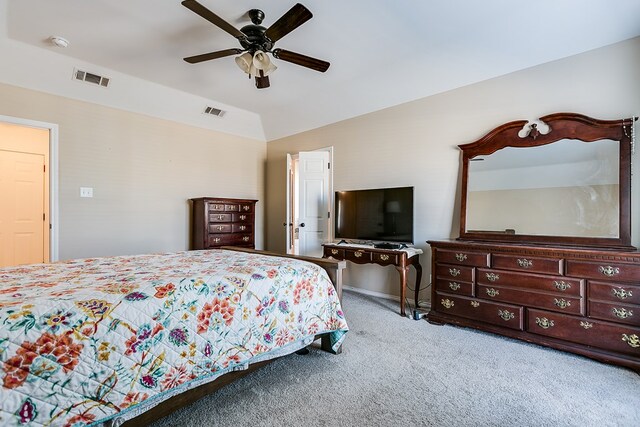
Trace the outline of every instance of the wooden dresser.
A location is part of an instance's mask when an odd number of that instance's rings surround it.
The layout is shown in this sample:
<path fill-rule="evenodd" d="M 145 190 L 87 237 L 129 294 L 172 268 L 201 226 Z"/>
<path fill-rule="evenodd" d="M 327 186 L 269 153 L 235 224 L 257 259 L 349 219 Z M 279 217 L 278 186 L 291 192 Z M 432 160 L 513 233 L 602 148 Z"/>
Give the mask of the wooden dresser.
<path fill-rule="evenodd" d="M 235 246 L 255 248 L 255 205 L 258 200 L 205 197 L 192 199 L 192 249 L 208 249 L 223 246 Z"/>
<path fill-rule="evenodd" d="M 640 371 L 640 251 L 595 250 L 499 243 L 480 243 L 468 241 L 430 241 L 433 265 L 432 308 L 428 316 L 429 321 L 438 324 L 447 323 L 476 328 L 583 355 L 600 360 L 625 366 Z"/>

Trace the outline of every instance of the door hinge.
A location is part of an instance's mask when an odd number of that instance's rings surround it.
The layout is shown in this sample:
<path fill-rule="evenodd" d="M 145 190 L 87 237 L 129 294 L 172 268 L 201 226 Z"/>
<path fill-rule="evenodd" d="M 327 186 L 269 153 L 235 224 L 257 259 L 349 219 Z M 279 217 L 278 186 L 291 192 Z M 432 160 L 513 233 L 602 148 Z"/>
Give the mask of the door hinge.
<path fill-rule="evenodd" d="M 328 214 L 328 218 L 330 219 L 330 212 L 326 213 Z"/>
<path fill-rule="evenodd" d="M 47 173 L 46 172 L 46 165 L 43 165 L 43 172 Z"/>
<path fill-rule="evenodd" d="M 46 220 L 45 215 L 45 213 L 43 213 L 43 221 L 45 221 Z"/>
<path fill-rule="evenodd" d="M 330 163 L 328 163 L 328 169 L 330 169 Z"/>

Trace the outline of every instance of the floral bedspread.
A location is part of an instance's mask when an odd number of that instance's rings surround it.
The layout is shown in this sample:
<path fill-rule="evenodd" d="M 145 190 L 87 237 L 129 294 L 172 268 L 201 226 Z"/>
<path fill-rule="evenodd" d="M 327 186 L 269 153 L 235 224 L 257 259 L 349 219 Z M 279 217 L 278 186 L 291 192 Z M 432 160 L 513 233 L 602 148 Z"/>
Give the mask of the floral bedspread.
<path fill-rule="evenodd" d="M 201 381 L 275 352 L 279 348 L 319 333 L 330 332 L 337 348 L 348 329 L 336 293 L 325 271 L 316 265 L 291 259 L 221 250 L 99 258 L 0 269 L 0 425 L 56 425 L 77 426 L 101 422 L 134 410 L 139 403 L 160 400 L 167 392 L 188 387 L 190 382 Z"/>

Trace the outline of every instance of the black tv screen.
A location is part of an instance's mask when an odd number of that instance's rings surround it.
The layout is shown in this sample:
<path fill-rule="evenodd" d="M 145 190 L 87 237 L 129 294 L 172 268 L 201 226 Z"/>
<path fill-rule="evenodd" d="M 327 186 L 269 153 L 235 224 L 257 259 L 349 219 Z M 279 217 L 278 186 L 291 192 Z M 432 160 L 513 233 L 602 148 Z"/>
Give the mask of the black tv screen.
<path fill-rule="evenodd" d="M 413 187 L 402 187 L 398 188 L 371 189 L 363 190 L 341 191 L 335 192 L 335 237 L 341 239 L 348 239 L 387 242 L 394 242 L 413 243 Z"/>

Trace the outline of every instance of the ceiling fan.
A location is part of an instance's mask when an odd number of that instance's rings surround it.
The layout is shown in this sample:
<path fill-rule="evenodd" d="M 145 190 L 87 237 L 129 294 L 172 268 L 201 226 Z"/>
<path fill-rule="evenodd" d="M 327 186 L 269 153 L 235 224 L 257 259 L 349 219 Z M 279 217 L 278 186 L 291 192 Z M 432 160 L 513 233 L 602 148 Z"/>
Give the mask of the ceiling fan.
<path fill-rule="evenodd" d="M 252 23 L 243 27 L 239 30 L 218 16 L 195 0 L 184 0 L 181 4 L 238 39 L 242 49 L 234 48 L 217 51 L 184 58 L 185 61 L 192 64 L 233 55 L 237 55 L 235 61 L 240 68 L 251 77 L 255 77 L 255 84 L 258 89 L 270 87 L 268 75 L 277 68 L 271 62 L 267 54 L 268 52 L 275 58 L 321 72 L 325 72 L 331 66 L 328 62 L 297 53 L 278 48 L 274 49 L 274 44 L 279 40 L 312 18 L 312 14 L 306 7 L 299 3 L 295 5 L 279 19 L 267 29 L 260 25 L 265 16 L 262 10 L 252 9 L 248 13 Z"/>

